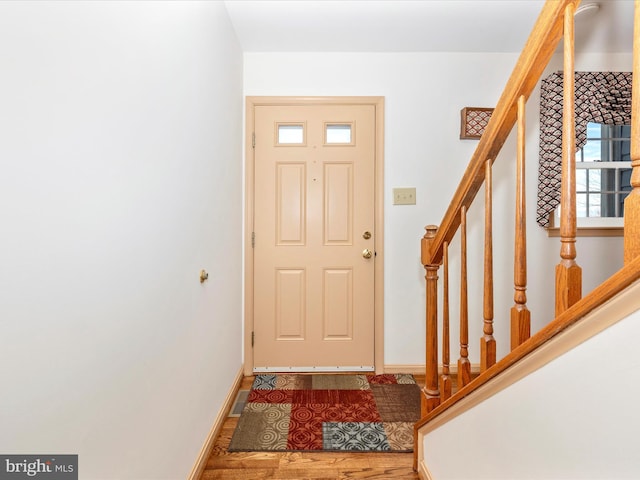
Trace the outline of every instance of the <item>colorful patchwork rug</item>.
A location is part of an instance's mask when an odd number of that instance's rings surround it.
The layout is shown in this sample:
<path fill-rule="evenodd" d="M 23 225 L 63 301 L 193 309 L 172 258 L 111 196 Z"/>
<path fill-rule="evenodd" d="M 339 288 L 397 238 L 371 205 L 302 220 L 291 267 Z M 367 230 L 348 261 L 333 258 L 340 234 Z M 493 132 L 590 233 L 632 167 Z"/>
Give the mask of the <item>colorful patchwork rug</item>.
<path fill-rule="evenodd" d="M 229 446 L 229 451 L 340 451 L 411 452 L 413 448 L 413 424 L 420 419 L 420 389 L 412 375 L 405 374 L 365 375 L 270 374 L 256 376 Z"/>

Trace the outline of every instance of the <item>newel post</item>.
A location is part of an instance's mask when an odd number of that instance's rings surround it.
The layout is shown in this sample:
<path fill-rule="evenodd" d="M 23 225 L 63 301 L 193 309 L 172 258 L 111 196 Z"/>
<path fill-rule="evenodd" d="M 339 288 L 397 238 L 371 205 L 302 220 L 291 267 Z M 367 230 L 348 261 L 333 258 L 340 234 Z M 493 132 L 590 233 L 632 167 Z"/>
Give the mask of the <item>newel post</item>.
<path fill-rule="evenodd" d="M 426 272 L 426 378 L 421 403 L 422 417 L 435 408 L 440 404 L 440 396 L 438 376 L 438 331 L 437 292 L 438 269 L 440 265 L 431 263 L 431 246 L 435 237 L 438 227 L 434 225 L 429 225 L 425 228 L 426 232 L 421 241 L 421 260 Z"/>

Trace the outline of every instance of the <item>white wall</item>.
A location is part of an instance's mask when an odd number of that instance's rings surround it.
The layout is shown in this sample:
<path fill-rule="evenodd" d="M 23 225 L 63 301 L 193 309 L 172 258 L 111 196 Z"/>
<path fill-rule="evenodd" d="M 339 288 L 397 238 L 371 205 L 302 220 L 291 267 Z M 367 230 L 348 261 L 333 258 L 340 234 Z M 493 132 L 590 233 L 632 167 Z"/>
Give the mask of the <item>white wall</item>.
<path fill-rule="evenodd" d="M 621 321 L 560 356 L 541 368 L 428 434 L 424 439 L 424 462 L 435 480 L 507 480 L 533 479 L 538 480 L 637 479 L 640 471 L 640 458 L 637 453 L 637 434 L 640 424 L 637 402 L 640 386 L 635 380 L 640 363 L 634 353 L 640 329 L 640 313 L 636 310 Z M 625 302 L 629 306 L 638 307 L 637 294 L 636 289 Z M 600 315 L 617 319 L 615 307 Z"/>
<path fill-rule="evenodd" d="M 0 451 L 7 453 L 78 453 L 82 479 L 175 479 L 187 476 L 241 365 L 242 125 L 242 53 L 221 2 L 0 2 L 0 247 Z M 198 278 L 201 267 L 209 271 L 209 281 L 201 286 Z"/>
<path fill-rule="evenodd" d="M 412 53 L 244 53 L 244 95 L 382 95 L 385 99 L 385 365 L 424 364 L 424 271 L 420 263 L 420 240 L 425 225 L 439 223 L 478 141 L 459 139 L 460 109 L 465 106 L 494 107 L 517 60 L 516 54 Z M 515 166 L 515 141 L 512 133 L 494 170 L 495 326 L 499 357 L 507 353 L 509 341 L 509 310 L 513 303 L 513 209 Z M 535 204 L 537 180 L 538 116 L 539 95 L 536 90 L 528 106 L 528 175 L 529 305 L 532 312 L 532 330 L 536 331 L 553 317 L 553 289 L 554 269 L 559 260 L 559 239 L 550 238 L 535 222 Z M 588 292 L 622 265 L 621 239 L 579 239 L 578 261 L 584 268 L 584 293 Z M 481 269 L 470 270 L 470 359 L 478 363 L 478 345 L 482 326 Z M 482 205 L 473 206 L 469 214 L 469 261 L 482 262 Z M 417 206 L 392 206 L 392 187 L 417 186 Z M 593 56 L 578 59 L 577 67 L 599 69 L 613 62 L 630 66 L 630 57 Z M 454 242 L 451 248 L 451 301 L 458 299 L 459 244 Z M 452 308 L 452 362 L 458 357 L 458 309 Z"/>

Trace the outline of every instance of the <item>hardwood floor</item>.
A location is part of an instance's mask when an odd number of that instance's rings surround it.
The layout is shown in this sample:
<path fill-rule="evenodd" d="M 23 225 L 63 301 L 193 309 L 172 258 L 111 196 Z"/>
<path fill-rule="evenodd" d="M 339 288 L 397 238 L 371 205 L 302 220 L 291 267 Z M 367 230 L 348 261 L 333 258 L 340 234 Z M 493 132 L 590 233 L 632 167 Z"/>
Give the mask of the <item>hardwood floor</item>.
<path fill-rule="evenodd" d="M 311 479 L 316 480 L 374 479 L 385 480 L 416 480 L 420 477 L 412 469 L 413 453 L 345 453 L 323 452 L 285 452 L 281 453 L 263 452 L 239 452 L 229 453 L 227 449 L 238 421 L 238 417 L 227 417 L 205 468 L 200 480 L 226 479 L 237 480 L 282 479 L 295 480 Z M 246 390 L 250 389 L 254 377 L 244 377 L 240 388 Z M 416 376 L 417 383 L 423 385 L 424 377 Z"/>

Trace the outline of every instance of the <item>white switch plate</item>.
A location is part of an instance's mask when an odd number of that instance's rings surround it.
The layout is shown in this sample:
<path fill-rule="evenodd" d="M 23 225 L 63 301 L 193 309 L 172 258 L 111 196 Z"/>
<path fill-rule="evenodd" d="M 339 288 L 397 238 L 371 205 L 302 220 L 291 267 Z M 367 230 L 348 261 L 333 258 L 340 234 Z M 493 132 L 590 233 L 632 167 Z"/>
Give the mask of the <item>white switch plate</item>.
<path fill-rule="evenodd" d="M 416 205 L 416 187 L 409 187 L 407 188 L 393 188 L 393 205 Z"/>

